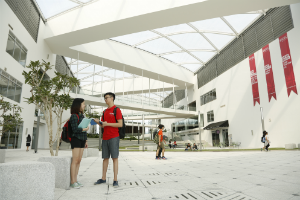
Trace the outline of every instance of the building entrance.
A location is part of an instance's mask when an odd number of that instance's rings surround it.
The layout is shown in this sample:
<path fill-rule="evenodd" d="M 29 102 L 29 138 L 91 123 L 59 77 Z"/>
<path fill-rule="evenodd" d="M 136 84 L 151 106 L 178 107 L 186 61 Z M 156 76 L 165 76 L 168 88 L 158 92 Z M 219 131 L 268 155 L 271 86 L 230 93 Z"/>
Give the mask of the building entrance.
<path fill-rule="evenodd" d="M 229 145 L 228 133 L 228 129 L 223 129 L 222 132 L 223 145 L 226 147 L 230 146 Z"/>
<path fill-rule="evenodd" d="M 217 130 L 213 130 L 215 131 L 212 131 L 212 138 L 213 146 L 220 146 L 220 140 L 219 133 L 217 133 Z"/>

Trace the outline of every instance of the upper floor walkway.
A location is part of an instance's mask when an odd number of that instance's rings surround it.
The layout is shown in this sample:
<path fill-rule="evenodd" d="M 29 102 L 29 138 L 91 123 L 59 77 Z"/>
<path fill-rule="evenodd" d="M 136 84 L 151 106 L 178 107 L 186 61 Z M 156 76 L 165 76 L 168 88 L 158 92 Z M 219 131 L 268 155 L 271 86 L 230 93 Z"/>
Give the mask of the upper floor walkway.
<path fill-rule="evenodd" d="M 151 119 L 174 118 L 189 118 L 197 115 L 197 111 L 190 111 L 188 106 L 173 106 L 169 108 L 163 108 L 161 103 L 158 101 L 157 103 L 149 101 L 133 99 L 129 98 L 125 96 L 116 96 L 115 103 L 116 106 L 122 109 L 126 109 L 130 110 L 146 112 L 144 115 L 145 119 Z M 79 94 L 74 93 L 70 93 L 71 98 L 81 98 L 85 99 L 86 104 L 98 106 L 107 106 L 101 94 L 97 93 L 92 93 L 84 90 L 80 90 Z M 142 119 L 142 114 L 137 115 L 124 115 L 124 119 L 129 120 Z"/>

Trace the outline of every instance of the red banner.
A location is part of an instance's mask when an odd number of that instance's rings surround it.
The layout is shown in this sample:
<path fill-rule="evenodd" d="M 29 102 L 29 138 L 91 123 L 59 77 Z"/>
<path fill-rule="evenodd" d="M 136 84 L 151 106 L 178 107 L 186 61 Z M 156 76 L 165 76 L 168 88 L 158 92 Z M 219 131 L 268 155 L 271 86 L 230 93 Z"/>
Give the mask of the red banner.
<path fill-rule="evenodd" d="M 297 94 L 297 89 L 295 79 L 292 62 L 291 57 L 290 50 L 289 46 L 287 33 L 286 33 L 279 37 L 279 41 L 281 50 L 282 59 L 284 71 L 286 83 L 288 96 L 290 96 L 291 91 L 295 91 L 293 92 Z"/>
<path fill-rule="evenodd" d="M 269 103 L 271 99 L 273 96 L 276 101 L 276 96 L 275 85 L 273 75 L 272 65 L 271 60 L 269 46 L 270 45 L 266 45 L 266 46 L 262 48 L 263 55 L 264 61 L 264 66 L 266 77 L 267 87 L 268 91 Z"/>
<path fill-rule="evenodd" d="M 250 72 L 251 81 L 252 87 L 253 98 L 254 106 L 257 101 L 259 105 L 260 103 L 259 91 L 258 87 L 257 76 L 255 60 L 254 54 L 253 53 L 250 57 L 249 55 Z"/>

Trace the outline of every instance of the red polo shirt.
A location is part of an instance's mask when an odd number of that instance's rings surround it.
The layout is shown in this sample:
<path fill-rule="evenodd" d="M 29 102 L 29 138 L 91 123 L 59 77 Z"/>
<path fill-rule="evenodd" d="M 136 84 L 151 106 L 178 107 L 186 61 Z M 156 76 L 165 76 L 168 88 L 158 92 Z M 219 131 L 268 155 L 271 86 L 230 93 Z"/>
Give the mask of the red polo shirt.
<path fill-rule="evenodd" d="M 115 120 L 114 112 L 113 114 L 114 108 L 117 106 L 112 106 L 114 107 L 108 108 L 106 109 L 104 113 L 104 121 L 106 121 L 108 123 L 117 123 L 116 120 L 118 120 L 122 119 L 122 114 L 120 109 L 118 108 L 116 111 L 116 119 Z M 117 127 L 105 126 L 104 129 L 103 136 L 103 140 L 108 140 L 117 137 L 119 137 L 119 129 Z M 103 117 L 102 115 L 101 121 L 103 121 Z"/>

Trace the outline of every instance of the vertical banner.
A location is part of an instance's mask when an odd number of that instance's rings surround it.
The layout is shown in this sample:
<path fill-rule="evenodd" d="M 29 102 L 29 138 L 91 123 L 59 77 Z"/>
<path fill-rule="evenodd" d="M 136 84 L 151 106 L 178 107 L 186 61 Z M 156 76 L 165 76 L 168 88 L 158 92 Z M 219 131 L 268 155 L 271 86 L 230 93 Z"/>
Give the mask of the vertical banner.
<path fill-rule="evenodd" d="M 297 89 L 295 79 L 292 62 L 291 57 L 290 50 L 289 46 L 287 33 L 286 33 L 279 37 L 280 48 L 281 50 L 282 60 L 284 71 L 287 89 L 288 97 L 290 96 L 291 91 L 295 91 L 293 92 L 297 94 Z"/>
<path fill-rule="evenodd" d="M 259 93 L 257 77 L 256 67 L 254 54 L 253 53 L 250 57 L 249 55 L 250 72 L 251 81 L 252 87 L 253 99 L 254 107 L 257 101 L 259 105 L 260 104 L 260 100 Z"/>
<path fill-rule="evenodd" d="M 269 103 L 271 99 L 273 96 L 276 101 L 276 95 L 274 79 L 273 74 L 271 59 L 270 54 L 269 45 L 266 45 L 266 46 L 262 48 L 264 62 L 264 66 L 266 77 L 267 86 L 269 101 Z"/>

